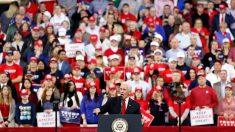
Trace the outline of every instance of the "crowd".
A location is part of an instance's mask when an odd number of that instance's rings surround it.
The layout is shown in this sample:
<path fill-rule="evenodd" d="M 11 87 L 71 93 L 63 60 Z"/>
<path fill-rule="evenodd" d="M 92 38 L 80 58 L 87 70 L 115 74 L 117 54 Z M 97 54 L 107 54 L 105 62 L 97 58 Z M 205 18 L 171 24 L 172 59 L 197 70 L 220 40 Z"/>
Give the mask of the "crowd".
<path fill-rule="evenodd" d="M 81 124 L 98 124 L 98 115 L 94 114 L 94 109 L 101 107 L 112 97 L 120 96 L 120 86 L 125 83 L 130 91 L 130 97 L 138 103 L 142 109 L 155 117 L 151 125 L 155 126 L 166 125 L 190 125 L 190 110 L 206 109 L 213 108 L 215 125 L 218 116 L 224 116 L 227 120 L 235 117 L 235 100 L 234 96 L 235 88 L 235 50 L 234 46 L 235 24 L 235 0 L 114 0 L 7 0 L 0 3 L 0 127 L 18 127 L 37 126 L 36 116 L 38 112 L 52 112 L 56 110 L 54 102 L 59 101 L 59 108 L 79 109 L 81 113 Z M 179 109 L 178 101 L 183 101 Z M 64 126 L 69 125 L 62 122 Z"/>

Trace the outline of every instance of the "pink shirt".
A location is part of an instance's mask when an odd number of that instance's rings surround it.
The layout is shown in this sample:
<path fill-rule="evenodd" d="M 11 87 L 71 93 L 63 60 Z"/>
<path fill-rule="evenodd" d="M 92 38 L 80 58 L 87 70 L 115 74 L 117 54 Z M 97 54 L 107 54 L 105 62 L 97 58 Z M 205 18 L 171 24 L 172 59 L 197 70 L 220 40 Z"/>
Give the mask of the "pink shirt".
<path fill-rule="evenodd" d="M 172 0 L 154 0 L 154 6 L 156 10 L 156 16 L 160 17 L 163 13 L 163 9 L 165 5 L 170 5 L 171 11 L 173 11 L 174 5 L 174 1 Z"/>
<path fill-rule="evenodd" d="M 223 115 L 225 113 L 230 114 L 234 114 L 235 116 L 235 96 L 229 104 L 226 100 L 226 99 L 221 100 L 219 104 L 218 111 L 219 115 Z"/>

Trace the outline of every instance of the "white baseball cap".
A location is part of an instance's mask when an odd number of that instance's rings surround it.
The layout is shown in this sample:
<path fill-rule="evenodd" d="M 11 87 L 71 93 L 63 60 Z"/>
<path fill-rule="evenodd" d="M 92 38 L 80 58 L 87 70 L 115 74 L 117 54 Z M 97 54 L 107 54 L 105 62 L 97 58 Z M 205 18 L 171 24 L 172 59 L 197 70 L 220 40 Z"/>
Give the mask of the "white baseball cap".
<path fill-rule="evenodd" d="M 177 61 L 177 59 L 172 57 L 173 58 L 169 58 L 168 62 L 171 63 L 169 62 Z"/>
<path fill-rule="evenodd" d="M 121 40 L 121 36 L 119 35 L 113 35 L 110 37 L 110 41 L 114 40 L 120 42 Z"/>
<path fill-rule="evenodd" d="M 162 35 L 158 33 L 155 33 L 154 36 L 154 38 L 156 38 L 160 39 L 161 42 L 163 39 Z"/>
<path fill-rule="evenodd" d="M 62 36 L 66 36 L 66 29 L 64 28 L 59 28 L 58 30 L 59 34 L 57 35 Z"/>
<path fill-rule="evenodd" d="M 47 11 L 43 12 L 43 15 L 48 16 L 46 17 L 51 18 L 51 13 Z"/>
<path fill-rule="evenodd" d="M 164 53 L 159 49 L 158 49 L 154 51 L 154 54 L 159 53 L 162 55 Z"/>
<path fill-rule="evenodd" d="M 150 46 L 155 46 L 159 47 L 159 43 L 154 41 L 150 43 Z"/>
<path fill-rule="evenodd" d="M 76 58 L 77 61 L 80 60 L 84 61 L 84 56 L 80 55 L 77 55 Z"/>
<path fill-rule="evenodd" d="M 225 42 L 230 43 L 230 40 L 228 38 L 224 38 L 222 41 L 222 43 L 227 43 Z"/>
<path fill-rule="evenodd" d="M 119 59 L 119 56 L 116 54 L 112 54 L 114 55 L 111 55 L 108 57 L 110 60 L 115 59 Z"/>
<path fill-rule="evenodd" d="M 184 59 L 185 57 L 185 53 L 181 51 L 177 53 L 177 58 L 183 57 Z"/>

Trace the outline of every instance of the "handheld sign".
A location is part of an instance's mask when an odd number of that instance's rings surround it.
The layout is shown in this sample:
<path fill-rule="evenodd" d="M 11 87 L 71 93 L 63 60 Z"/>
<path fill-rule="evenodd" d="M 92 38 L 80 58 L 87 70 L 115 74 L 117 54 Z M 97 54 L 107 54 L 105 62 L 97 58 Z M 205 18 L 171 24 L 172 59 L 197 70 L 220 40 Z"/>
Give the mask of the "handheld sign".
<path fill-rule="evenodd" d="M 203 109 L 199 110 L 191 110 L 190 112 L 191 126 L 196 126 L 203 125 L 214 124 L 213 114 L 213 110 L 211 109 Z"/>
<path fill-rule="evenodd" d="M 227 119 L 226 120 L 224 116 L 218 116 L 218 119 L 217 126 L 222 126 L 231 127 L 235 127 L 235 118 Z"/>
<path fill-rule="evenodd" d="M 152 122 L 154 118 L 154 116 L 146 112 L 145 110 L 141 109 L 140 110 L 140 111 L 142 115 L 142 119 L 141 120 L 143 121 L 144 125 L 142 126 L 146 127 L 150 126 L 150 125 Z"/>
<path fill-rule="evenodd" d="M 70 109 L 62 107 L 60 110 L 60 121 L 64 123 L 69 123 L 80 124 L 80 119 L 81 115 L 80 113 L 80 109 Z"/>
<path fill-rule="evenodd" d="M 41 113 L 37 113 L 37 123 L 38 127 L 55 127 L 55 112 L 45 113 L 47 112 L 39 112 Z M 57 112 L 57 123 L 59 127 L 60 125 L 59 114 Z"/>

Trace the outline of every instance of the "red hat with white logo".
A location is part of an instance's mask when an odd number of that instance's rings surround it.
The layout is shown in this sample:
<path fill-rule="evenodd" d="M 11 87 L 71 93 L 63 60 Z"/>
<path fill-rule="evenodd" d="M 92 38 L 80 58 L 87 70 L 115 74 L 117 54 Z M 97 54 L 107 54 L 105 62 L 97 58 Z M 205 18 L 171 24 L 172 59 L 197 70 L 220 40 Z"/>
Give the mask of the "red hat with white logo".
<path fill-rule="evenodd" d="M 96 86 L 95 82 L 91 81 L 93 82 L 89 82 L 87 85 L 88 90 L 89 88 L 94 87 Z"/>
<path fill-rule="evenodd" d="M 105 32 L 106 30 L 106 28 L 104 27 L 102 27 L 98 30 L 101 32 Z"/>
<path fill-rule="evenodd" d="M 89 22 L 95 22 L 96 20 L 97 19 L 93 16 L 92 15 L 89 19 Z"/>
<path fill-rule="evenodd" d="M 30 62 L 37 62 L 38 61 L 37 57 L 30 57 Z"/>
<path fill-rule="evenodd" d="M 136 86 L 135 89 L 135 93 L 137 91 L 141 91 L 142 93 L 142 87 L 140 87 Z"/>
<path fill-rule="evenodd" d="M 57 63 L 57 59 L 53 57 L 50 59 L 50 63 L 54 63 L 53 62 Z"/>
<path fill-rule="evenodd" d="M 139 67 L 135 67 L 135 69 L 134 67 L 132 73 L 135 74 L 140 74 L 141 70 Z"/>
<path fill-rule="evenodd" d="M 77 65 L 73 67 L 73 70 L 80 70 L 80 66 Z"/>
<path fill-rule="evenodd" d="M 111 90 L 116 90 L 116 86 L 112 83 L 108 85 L 108 89 Z"/>
<path fill-rule="evenodd" d="M 98 36 L 95 34 L 91 34 L 90 37 L 90 41 L 93 42 L 97 42 L 98 40 Z"/>
<path fill-rule="evenodd" d="M 21 96 L 26 95 L 30 94 L 29 93 L 28 90 L 24 89 L 23 88 L 20 92 L 20 94 Z"/>
<path fill-rule="evenodd" d="M 162 87 L 160 86 L 154 86 L 153 89 L 155 91 L 162 91 Z"/>
<path fill-rule="evenodd" d="M 64 79 L 71 79 L 71 75 L 69 74 L 65 74 L 64 77 Z"/>
<path fill-rule="evenodd" d="M 47 80 L 52 81 L 52 76 L 49 74 L 48 73 L 45 77 L 45 80 L 49 81 Z"/>
<path fill-rule="evenodd" d="M 88 60 L 88 63 L 97 64 L 97 62 L 95 58 L 92 58 Z"/>
<path fill-rule="evenodd" d="M 219 7 L 220 10 L 226 10 L 226 8 L 227 8 L 225 4 L 220 4 Z"/>
<path fill-rule="evenodd" d="M 233 90 L 233 86 L 231 84 L 227 84 L 225 87 L 225 89 L 228 89 Z"/>
<path fill-rule="evenodd" d="M 40 46 L 39 47 L 43 46 L 43 44 L 42 40 L 38 40 L 34 42 L 35 47 L 36 46 Z"/>

